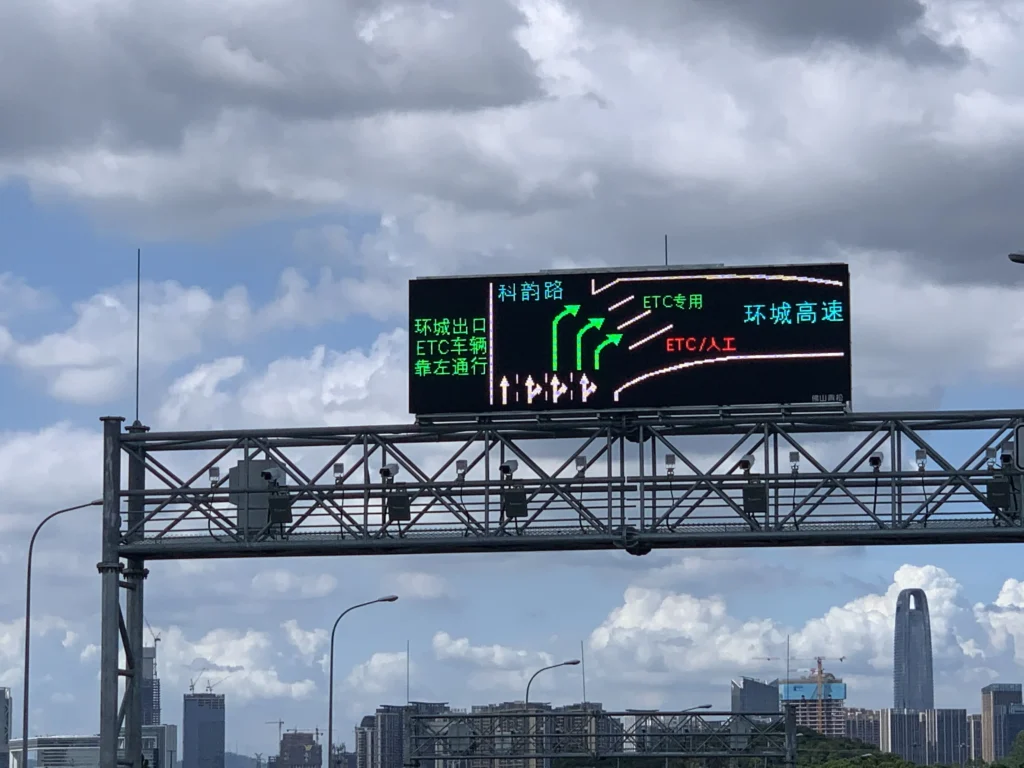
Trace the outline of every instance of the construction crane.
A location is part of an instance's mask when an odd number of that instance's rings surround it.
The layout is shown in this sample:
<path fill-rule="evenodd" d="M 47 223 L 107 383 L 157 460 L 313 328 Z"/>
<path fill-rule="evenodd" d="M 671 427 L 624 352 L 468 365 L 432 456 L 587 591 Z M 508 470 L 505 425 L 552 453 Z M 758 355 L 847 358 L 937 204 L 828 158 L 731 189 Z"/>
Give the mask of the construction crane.
<path fill-rule="evenodd" d="M 213 682 L 208 681 L 206 687 L 206 692 L 211 693 L 214 687 L 215 687 L 226 680 L 228 678 L 238 670 L 233 670 L 218 680 Z"/>
<path fill-rule="evenodd" d="M 161 640 L 161 635 L 155 632 L 147 618 L 145 618 L 145 623 L 153 641 L 154 647 L 155 649 L 157 645 Z"/>
<path fill-rule="evenodd" d="M 811 671 L 816 683 L 817 715 L 817 731 L 824 735 L 824 704 L 825 680 L 823 666 L 823 661 L 845 662 L 845 656 L 835 657 L 816 656 L 812 657 L 793 657 L 786 655 L 787 671 L 791 661 L 814 661 L 815 667 Z M 778 657 L 756 657 L 756 660 L 775 661 L 784 659 Z"/>
<path fill-rule="evenodd" d="M 208 670 L 208 668 L 203 668 L 200 672 L 194 679 L 190 679 L 189 690 L 190 695 L 195 693 L 195 685 L 200 681 L 202 677 Z"/>
<path fill-rule="evenodd" d="M 278 726 L 278 744 L 282 740 L 284 720 L 279 720 L 277 721 L 266 721 L 265 724 L 270 724 Z"/>

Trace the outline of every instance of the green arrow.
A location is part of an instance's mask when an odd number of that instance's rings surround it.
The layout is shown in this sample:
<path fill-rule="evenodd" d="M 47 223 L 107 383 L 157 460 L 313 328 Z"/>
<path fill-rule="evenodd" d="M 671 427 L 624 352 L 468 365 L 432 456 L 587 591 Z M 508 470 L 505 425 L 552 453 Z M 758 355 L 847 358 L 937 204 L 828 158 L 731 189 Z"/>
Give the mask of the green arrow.
<path fill-rule="evenodd" d="M 588 330 L 592 328 L 599 329 L 603 326 L 604 318 L 589 318 L 587 324 L 577 333 L 576 342 L 576 366 L 577 370 L 583 370 L 583 358 L 582 347 L 583 337 Z"/>
<path fill-rule="evenodd" d="M 597 346 L 594 352 L 594 371 L 599 370 L 600 360 L 600 354 L 604 348 L 610 345 L 619 345 L 624 335 L 618 332 L 617 334 L 607 334 L 606 339 Z"/>
<path fill-rule="evenodd" d="M 556 372 L 558 368 L 558 324 L 567 316 L 576 316 L 580 309 L 580 305 L 565 305 L 565 309 L 555 317 L 552 323 L 552 372 Z"/>

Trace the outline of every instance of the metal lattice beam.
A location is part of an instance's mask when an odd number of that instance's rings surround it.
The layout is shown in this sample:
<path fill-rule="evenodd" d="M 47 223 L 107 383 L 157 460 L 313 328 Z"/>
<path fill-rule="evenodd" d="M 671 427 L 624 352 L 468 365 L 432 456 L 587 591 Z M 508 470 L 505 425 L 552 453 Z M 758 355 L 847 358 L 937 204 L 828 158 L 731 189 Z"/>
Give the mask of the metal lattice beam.
<path fill-rule="evenodd" d="M 839 414 L 805 414 L 690 416 L 648 414 L 376 427 L 217 432 L 121 433 L 120 448 L 145 465 L 149 487 L 121 492 L 139 512 L 121 532 L 120 555 L 147 559 L 621 549 L 640 555 L 657 548 L 680 548 L 1022 542 L 1021 473 L 1010 463 L 991 459 L 1024 419 L 1021 412 L 971 412 Z M 257 528 L 240 524 L 238 499 L 266 495 L 266 486 L 228 487 L 226 472 L 211 482 L 209 470 L 252 461 L 270 461 L 282 471 L 281 498 L 288 501 L 290 520 Z M 937 447 L 953 438 L 971 443 L 959 461 L 947 458 Z M 514 482 L 526 499 L 520 515 L 506 514 L 505 499 Z M 407 515 L 388 514 L 395 496 L 408 498 Z M 511 459 L 519 463 L 515 474 L 503 476 L 499 467 Z M 381 478 L 381 466 L 398 465 L 396 479 Z M 750 471 L 744 470 L 744 455 L 755 459 Z M 924 457 L 924 470 L 914 463 L 918 451 Z"/>
<path fill-rule="evenodd" d="M 795 721 L 781 714 L 755 714 L 672 712 L 608 712 L 596 710 L 555 711 L 523 708 L 482 713 L 451 713 L 410 717 L 408 724 L 408 758 L 413 765 L 433 760 L 546 760 L 554 758 L 625 758 L 634 757 L 675 758 L 728 758 L 737 757 L 786 758 L 796 752 Z"/>

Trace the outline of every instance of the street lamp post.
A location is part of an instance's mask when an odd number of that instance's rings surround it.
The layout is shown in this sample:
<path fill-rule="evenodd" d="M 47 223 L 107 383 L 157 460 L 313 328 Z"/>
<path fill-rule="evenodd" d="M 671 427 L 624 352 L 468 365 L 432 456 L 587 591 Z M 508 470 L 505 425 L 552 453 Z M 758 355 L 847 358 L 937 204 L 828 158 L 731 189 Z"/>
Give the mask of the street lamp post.
<path fill-rule="evenodd" d="M 94 500 L 89 502 L 57 510 L 46 516 L 36 527 L 31 536 L 27 552 L 24 633 L 23 684 L 23 736 L 21 764 L 22 768 L 28 765 L 29 718 L 30 654 L 31 604 L 32 569 L 34 545 L 37 537 L 44 525 L 52 519 L 63 514 L 89 507 L 102 506 L 103 500 Z"/>
<path fill-rule="evenodd" d="M 399 600 L 397 595 L 389 595 L 380 598 L 351 606 L 342 612 L 336 619 L 332 628 L 330 639 L 329 668 L 329 695 L 328 718 L 328 749 L 327 764 L 328 768 L 334 768 L 333 763 L 333 704 L 334 682 L 334 660 L 335 634 L 339 623 L 344 616 L 356 609 L 379 603 L 390 603 Z"/>
<path fill-rule="evenodd" d="M 529 680 L 526 688 L 525 699 L 525 704 L 529 705 L 529 700 L 530 690 L 532 683 L 537 676 L 543 672 L 554 669 L 567 666 L 575 666 L 581 663 L 579 659 L 575 659 L 544 667 L 536 671 Z"/>
<path fill-rule="evenodd" d="M 535 678 L 540 674 L 546 671 L 563 667 L 581 665 L 580 659 L 573 659 L 559 663 L 547 666 L 537 670 L 529 679 L 526 688 L 524 705 L 528 713 L 529 710 L 529 699 L 531 686 Z M 530 744 L 532 745 L 534 736 L 530 733 L 536 729 L 530 726 L 535 725 L 535 721 L 527 713 L 527 730 L 530 735 Z"/>

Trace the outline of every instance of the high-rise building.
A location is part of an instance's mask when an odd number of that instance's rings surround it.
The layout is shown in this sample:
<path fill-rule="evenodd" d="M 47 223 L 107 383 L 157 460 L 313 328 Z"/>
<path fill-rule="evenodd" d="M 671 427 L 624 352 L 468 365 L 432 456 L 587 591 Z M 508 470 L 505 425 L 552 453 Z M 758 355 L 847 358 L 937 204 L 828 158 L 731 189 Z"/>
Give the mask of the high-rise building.
<path fill-rule="evenodd" d="M 383 705 L 376 710 L 374 727 L 373 768 L 404 768 L 405 761 L 406 723 L 410 715 L 438 715 L 449 711 L 448 703 L 420 702 L 411 702 L 406 705 Z M 420 760 L 421 768 L 434 768 L 433 761 Z"/>
<path fill-rule="evenodd" d="M 363 716 L 360 725 L 355 728 L 355 740 L 356 768 L 375 768 L 375 741 L 376 719 L 374 715 Z"/>
<path fill-rule="evenodd" d="M 909 710 L 882 709 L 880 713 L 880 743 L 879 747 L 882 752 L 895 754 L 904 760 L 921 765 L 925 763 L 925 736 L 922 718 L 920 712 Z"/>
<path fill-rule="evenodd" d="M 182 759 L 182 768 L 225 768 L 225 696 L 221 694 L 207 693 L 190 693 L 184 695 Z"/>
<path fill-rule="evenodd" d="M 967 762 L 969 741 L 966 709 L 932 709 L 920 713 L 924 739 L 924 764 L 929 765 L 961 765 Z"/>
<path fill-rule="evenodd" d="M 921 589 L 903 589 L 899 594 L 896 606 L 894 640 L 894 670 L 893 674 L 894 700 L 893 709 L 922 711 L 934 709 L 933 661 L 929 610 L 926 593 Z"/>
<path fill-rule="evenodd" d="M 9 688 L 0 688 L 0 768 L 10 768 L 10 747 L 12 736 L 12 698 Z"/>
<path fill-rule="evenodd" d="M 794 707 L 797 726 L 810 728 L 826 736 L 833 738 L 845 737 L 846 730 L 845 701 L 848 692 L 844 682 L 830 673 L 824 673 L 820 682 L 815 674 L 805 677 L 781 681 L 779 688 L 781 704 Z"/>
<path fill-rule="evenodd" d="M 1022 703 L 1022 684 L 994 683 L 982 688 L 982 758 L 984 762 L 990 763 L 1005 757 L 1005 725 L 1003 719 L 1009 706 Z"/>
<path fill-rule="evenodd" d="M 846 738 L 866 744 L 877 749 L 880 744 L 880 720 L 879 711 L 866 709 L 849 708 L 845 710 L 846 724 Z"/>
<path fill-rule="evenodd" d="M 779 684 L 777 680 L 771 683 L 750 678 L 745 677 L 731 682 L 731 712 L 736 713 L 776 713 L 780 711 Z"/>
<path fill-rule="evenodd" d="M 995 717 L 995 730 L 996 752 L 1006 756 L 1012 752 L 1018 735 L 1024 732 L 1024 704 L 1010 704 L 1005 707 L 998 708 Z"/>
<path fill-rule="evenodd" d="M 157 675 L 156 660 L 156 645 L 152 647 L 143 647 L 142 658 L 142 676 L 141 680 L 142 702 L 142 722 L 144 726 L 160 724 L 162 719 L 160 681 Z"/>
<path fill-rule="evenodd" d="M 276 764 L 278 768 L 321 768 L 323 764 L 323 751 L 314 734 L 309 732 L 290 731 L 282 734 L 279 746 L 278 760 Z"/>
<path fill-rule="evenodd" d="M 982 762 L 982 744 L 983 740 L 982 715 L 980 713 L 968 715 L 968 759 L 973 762 Z"/>

